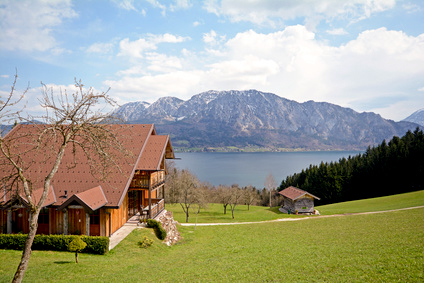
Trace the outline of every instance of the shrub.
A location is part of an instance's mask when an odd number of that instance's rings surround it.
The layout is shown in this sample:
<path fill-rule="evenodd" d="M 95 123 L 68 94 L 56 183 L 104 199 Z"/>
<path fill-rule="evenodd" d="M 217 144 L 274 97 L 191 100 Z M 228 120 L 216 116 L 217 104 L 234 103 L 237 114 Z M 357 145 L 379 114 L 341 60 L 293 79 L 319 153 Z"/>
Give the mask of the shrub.
<path fill-rule="evenodd" d="M 75 252 L 75 258 L 77 264 L 78 262 L 78 252 L 80 252 L 85 249 L 85 247 L 88 245 L 80 238 L 82 237 L 76 237 L 69 243 L 68 248 L 68 250 L 71 252 Z"/>
<path fill-rule="evenodd" d="M 166 230 L 161 226 L 158 226 L 160 227 L 154 228 L 155 234 L 158 238 L 158 239 L 163 240 L 166 238 L 167 234 Z"/>
<path fill-rule="evenodd" d="M 150 239 L 146 236 L 144 236 L 143 240 L 139 241 L 138 244 L 140 247 L 145 248 L 146 248 L 152 245 L 153 244 L 153 240 Z"/>
<path fill-rule="evenodd" d="M 167 234 L 165 229 L 164 229 L 159 221 L 152 219 L 148 219 L 147 222 L 147 227 L 149 228 L 153 228 L 155 232 L 155 235 L 159 238 L 157 239 L 163 240 L 165 239 Z"/>
<path fill-rule="evenodd" d="M 149 228 L 155 228 L 161 226 L 161 223 L 158 221 L 153 219 L 149 219 L 148 218 L 146 227 Z"/>
<path fill-rule="evenodd" d="M 78 236 L 70 235 L 36 235 L 32 246 L 32 250 L 46 250 L 67 251 L 69 243 Z M 109 237 L 89 236 L 82 236 L 81 238 L 87 245 L 83 251 L 82 249 L 82 253 L 105 254 L 109 248 Z M 24 245 L 27 235 L 23 234 L 0 234 L 0 249 L 8 249 L 23 250 Z"/>
<path fill-rule="evenodd" d="M 22 234 L 0 234 L 0 248 L 4 249 L 23 250 L 24 245 L 26 237 L 26 235 Z"/>
<path fill-rule="evenodd" d="M 82 236 L 82 240 L 87 243 L 87 247 L 82 251 L 85 253 L 100 254 L 104 254 L 108 252 L 109 248 L 109 239 L 108 237 L 98 236 Z"/>

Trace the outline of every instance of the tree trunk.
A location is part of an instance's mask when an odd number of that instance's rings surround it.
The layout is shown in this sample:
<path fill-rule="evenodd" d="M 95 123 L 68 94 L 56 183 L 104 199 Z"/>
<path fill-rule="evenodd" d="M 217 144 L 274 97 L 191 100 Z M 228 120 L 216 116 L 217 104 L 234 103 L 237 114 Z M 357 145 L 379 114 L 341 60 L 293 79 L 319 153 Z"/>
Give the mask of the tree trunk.
<path fill-rule="evenodd" d="M 29 232 L 27 237 L 25 241 L 24 249 L 22 255 L 19 265 L 15 274 L 12 282 L 22 282 L 25 272 L 27 268 L 32 251 L 31 249 L 32 245 L 38 226 L 38 217 L 39 211 L 36 211 L 34 214 L 30 213 L 30 221 Z"/>
<path fill-rule="evenodd" d="M 235 204 L 233 208 L 233 206 L 231 207 L 232 215 L 233 220 L 234 218 L 234 211 L 236 206 Z"/>
<path fill-rule="evenodd" d="M 76 250 L 75 254 L 75 258 L 77 264 L 78 262 L 78 253 Z"/>
<path fill-rule="evenodd" d="M 227 208 L 227 205 L 224 205 L 224 214 L 226 214 L 227 210 L 226 212 Z"/>

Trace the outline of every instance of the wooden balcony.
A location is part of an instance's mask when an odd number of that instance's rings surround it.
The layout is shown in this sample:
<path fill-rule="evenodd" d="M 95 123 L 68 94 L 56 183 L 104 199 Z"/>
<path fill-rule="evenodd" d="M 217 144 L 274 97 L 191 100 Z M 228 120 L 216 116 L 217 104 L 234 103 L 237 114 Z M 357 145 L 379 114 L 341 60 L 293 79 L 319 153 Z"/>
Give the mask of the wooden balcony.
<path fill-rule="evenodd" d="M 154 189 L 165 183 L 165 175 L 163 171 L 159 171 L 157 172 L 153 172 L 152 174 L 148 175 L 135 175 L 132 181 L 131 180 L 130 188 L 137 189 L 137 188 L 142 189 L 149 189 L 149 177 L 150 179 L 150 189 Z"/>
<path fill-rule="evenodd" d="M 151 209 L 148 204 L 143 209 L 143 214 L 146 218 L 147 220 L 149 217 L 150 214 L 151 216 L 151 218 L 155 218 L 159 213 L 163 211 L 165 207 L 164 203 L 164 199 L 153 199 L 152 197 L 151 202 Z M 149 210 L 151 210 L 151 213 L 149 213 Z"/>

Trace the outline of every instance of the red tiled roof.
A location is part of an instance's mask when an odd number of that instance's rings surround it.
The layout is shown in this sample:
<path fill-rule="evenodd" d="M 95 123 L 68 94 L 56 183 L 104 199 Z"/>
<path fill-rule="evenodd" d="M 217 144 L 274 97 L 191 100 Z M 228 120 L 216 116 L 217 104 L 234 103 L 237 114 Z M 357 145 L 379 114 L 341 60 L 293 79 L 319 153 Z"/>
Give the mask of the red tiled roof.
<path fill-rule="evenodd" d="M 295 200 L 305 195 L 308 195 L 318 200 L 320 200 L 321 199 L 305 191 L 292 186 L 289 187 L 279 192 L 281 195 L 290 199 Z"/>
<path fill-rule="evenodd" d="M 74 201 L 75 201 L 85 207 L 92 211 L 94 211 L 101 207 L 102 207 L 107 204 L 107 200 L 105 195 L 100 185 L 91 189 L 75 194 L 72 196 L 66 199 L 66 201 L 57 209 L 61 210 L 66 207 Z"/>
<path fill-rule="evenodd" d="M 155 135 L 157 136 L 151 136 L 148 140 L 137 165 L 137 170 L 160 170 L 160 168 L 162 161 L 165 157 L 165 151 L 168 144 L 169 136 L 161 136 Z"/>
<path fill-rule="evenodd" d="M 51 186 L 50 185 L 47 197 L 43 205 L 43 207 L 49 206 L 57 201 L 56 198 L 53 187 Z M 32 195 L 35 203 L 38 203 L 41 198 L 43 192 L 43 188 L 38 188 L 40 189 L 34 190 Z M 24 193 L 20 193 L 20 196 L 27 204 L 28 202 Z"/>
<path fill-rule="evenodd" d="M 98 192 L 98 189 L 92 191 L 93 188 L 100 187 L 107 201 L 106 207 L 119 207 L 122 203 L 129 186 L 135 170 L 139 168 L 153 168 L 157 168 L 163 158 L 164 150 L 164 141 L 169 140 L 169 136 L 159 136 L 157 135 L 153 124 L 132 124 L 130 125 L 108 125 L 124 148 L 130 153 L 129 156 L 125 156 L 117 150 L 115 152 L 118 156 L 116 163 L 119 167 L 120 171 L 115 167 L 108 175 L 107 180 L 100 181 L 91 174 L 89 161 L 82 151 L 78 147 L 74 157 L 72 146 L 68 146 L 66 150 L 61 163 L 51 183 L 56 199 L 55 206 L 60 206 L 72 196 L 75 195 L 81 196 L 81 193 L 88 191 L 93 193 Z M 55 156 L 51 157 L 47 156 L 45 151 L 29 151 L 32 143 L 31 135 L 36 135 L 44 125 L 18 125 L 5 137 L 19 137 L 19 143 L 15 144 L 13 149 L 22 153 L 22 159 L 27 164 L 32 163 L 30 167 L 26 172 L 33 183 L 33 187 L 43 187 L 45 177 L 51 169 Z M 11 171 L 9 167 L 2 165 L 0 168 L 0 177 L 7 175 Z M 91 197 L 82 197 L 89 207 L 97 206 L 92 201 Z M 65 192 L 66 190 L 69 198 L 64 198 Z M 4 198 L 2 192 L 0 192 L 0 199 Z M 0 164 L 6 163 L 2 161 L 0 156 Z M 143 162 L 147 162 L 146 166 Z"/>

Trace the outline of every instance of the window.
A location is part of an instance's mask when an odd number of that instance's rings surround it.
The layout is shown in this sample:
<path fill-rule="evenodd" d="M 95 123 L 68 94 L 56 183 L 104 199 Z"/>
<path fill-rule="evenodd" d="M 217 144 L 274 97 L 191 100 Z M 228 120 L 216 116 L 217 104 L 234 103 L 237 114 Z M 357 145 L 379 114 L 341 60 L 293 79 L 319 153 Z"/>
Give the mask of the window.
<path fill-rule="evenodd" d="M 100 224 L 100 212 L 101 211 L 97 210 L 92 213 L 90 213 L 90 224 Z"/>
<path fill-rule="evenodd" d="M 38 219 L 38 223 L 41 224 L 49 224 L 49 208 L 42 208 L 39 215 Z"/>

